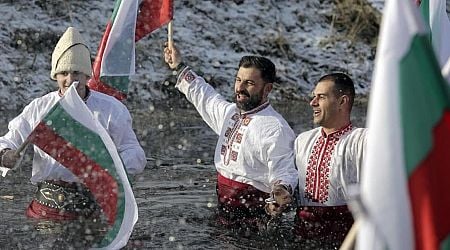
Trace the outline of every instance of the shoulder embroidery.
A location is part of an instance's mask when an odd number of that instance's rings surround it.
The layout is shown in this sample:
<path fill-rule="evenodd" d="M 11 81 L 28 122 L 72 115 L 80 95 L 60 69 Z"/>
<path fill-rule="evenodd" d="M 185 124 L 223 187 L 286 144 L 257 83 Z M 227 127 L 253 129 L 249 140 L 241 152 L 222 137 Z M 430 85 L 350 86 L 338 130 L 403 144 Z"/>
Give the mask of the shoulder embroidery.
<path fill-rule="evenodd" d="M 190 83 L 196 78 L 195 74 L 191 71 L 189 69 L 189 71 L 185 73 L 184 77 L 184 81 L 185 80 L 189 83 Z"/>

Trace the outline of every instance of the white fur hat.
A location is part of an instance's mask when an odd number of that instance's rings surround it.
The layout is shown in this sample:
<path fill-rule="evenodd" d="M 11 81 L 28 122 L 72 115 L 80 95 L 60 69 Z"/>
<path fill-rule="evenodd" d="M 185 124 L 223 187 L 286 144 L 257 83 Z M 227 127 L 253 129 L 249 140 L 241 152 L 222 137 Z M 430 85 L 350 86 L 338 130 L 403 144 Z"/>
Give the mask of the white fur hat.
<path fill-rule="evenodd" d="M 56 81 L 56 74 L 65 71 L 78 71 L 83 73 L 91 77 L 92 69 L 89 49 L 78 31 L 74 27 L 69 27 L 61 37 L 58 42 L 52 54 L 52 59 L 51 78 Z"/>

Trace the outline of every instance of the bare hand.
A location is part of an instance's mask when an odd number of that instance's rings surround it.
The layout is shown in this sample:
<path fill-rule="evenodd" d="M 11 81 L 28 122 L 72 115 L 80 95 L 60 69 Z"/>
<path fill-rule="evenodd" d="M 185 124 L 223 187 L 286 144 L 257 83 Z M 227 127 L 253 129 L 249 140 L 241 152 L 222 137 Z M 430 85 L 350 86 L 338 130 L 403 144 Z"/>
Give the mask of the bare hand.
<path fill-rule="evenodd" d="M 3 155 L 1 161 L 2 159 L 2 165 L 7 168 L 13 168 L 18 160 L 19 160 L 20 156 L 19 154 L 16 154 L 16 150 L 7 150 Z"/>
<path fill-rule="evenodd" d="M 164 48 L 164 57 L 165 61 L 169 66 L 171 69 L 175 69 L 181 62 L 181 56 L 179 51 L 173 44 L 170 48 L 169 45 L 166 41 Z"/>
<path fill-rule="evenodd" d="M 291 194 L 282 185 L 275 185 L 272 192 L 274 202 L 266 204 L 265 208 L 267 213 L 272 216 L 278 216 L 289 206 L 293 199 Z"/>

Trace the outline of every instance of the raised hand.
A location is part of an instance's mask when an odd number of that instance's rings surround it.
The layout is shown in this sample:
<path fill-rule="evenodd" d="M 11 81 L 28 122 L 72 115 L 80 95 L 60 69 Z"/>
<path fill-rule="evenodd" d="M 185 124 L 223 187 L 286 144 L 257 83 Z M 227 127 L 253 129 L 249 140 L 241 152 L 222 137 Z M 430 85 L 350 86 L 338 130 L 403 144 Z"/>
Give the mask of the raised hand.
<path fill-rule="evenodd" d="M 171 69 L 175 69 L 181 62 L 181 56 L 179 50 L 173 45 L 170 47 L 168 43 L 166 42 L 164 46 L 164 59 Z"/>

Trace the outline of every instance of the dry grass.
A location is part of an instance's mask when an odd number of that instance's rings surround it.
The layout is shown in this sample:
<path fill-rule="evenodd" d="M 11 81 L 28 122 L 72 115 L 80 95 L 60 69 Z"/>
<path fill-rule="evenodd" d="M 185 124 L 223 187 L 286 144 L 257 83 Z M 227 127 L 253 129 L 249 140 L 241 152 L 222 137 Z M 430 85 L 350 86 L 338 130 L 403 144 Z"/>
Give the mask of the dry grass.
<path fill-rule="evenodd" d="M 381 18 L 381 14 L 364 0 L 334 0 L 335 6 L 333 13 L 331 15 L 331 33 L 336 33 L 339 35 L 334 37 L 348 40 L 352 42 L 358 41 L 362 41 L 374 47 L 376 46 L 380 22 Z"/>

